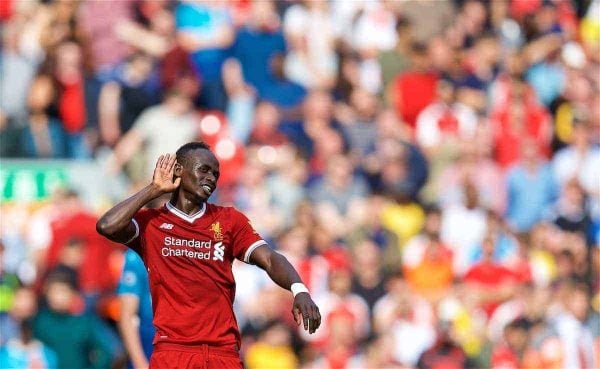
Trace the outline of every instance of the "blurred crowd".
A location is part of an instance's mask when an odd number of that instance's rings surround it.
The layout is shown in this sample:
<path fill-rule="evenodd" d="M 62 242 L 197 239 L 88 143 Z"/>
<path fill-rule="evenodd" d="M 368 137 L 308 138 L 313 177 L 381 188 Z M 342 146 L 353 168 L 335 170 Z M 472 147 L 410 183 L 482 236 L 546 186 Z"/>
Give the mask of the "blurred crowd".
<path fill-rule="evenodd" d="M 239 263 L 233 268 L 238 282 L 235 308 L 243 338 L 242 356 L 248 369 L 277 368 L 559 368 L 586 369 L 600 366 L 600 0 L 355 0 L 351 1 L 187 0 L 26 1 L 4 0 L 0 2 L 2 45 L 0 63 L 0 154 L 2 158 L 93 160 L 102 166 L 103 176 L 127 183 L 129 193 L 148 183 L 157 157 L 195 139 L 209 143 L 222 164 L 219 188 L 210 201 L 235 206 L 247 215 L 261 235 L 295 265 L 322 311 L 323 327 L 311 337 L 295 326 L 289 310 L 291 295 L 273 284 L 259 268 Z M 103 196 L 96 204 L 84 203 L 73 189 L 61 189 L 44 202 L 2 204 L 0 288 L 0 364 L 72 367 L 123 367 L 126 354 L 114 325 L 121 313 L 114 292 L 122 270 L 124 248 L 101 239 L 93 227 L 99 213 L 121 199 Z"/>

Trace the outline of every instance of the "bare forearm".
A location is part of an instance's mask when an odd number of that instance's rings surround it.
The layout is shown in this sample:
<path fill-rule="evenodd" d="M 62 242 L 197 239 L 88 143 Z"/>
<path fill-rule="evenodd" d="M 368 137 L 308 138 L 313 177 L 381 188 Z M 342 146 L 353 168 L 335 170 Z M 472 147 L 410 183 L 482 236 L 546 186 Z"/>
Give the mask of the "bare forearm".
<path fill-rule="evenodd" d="M 119 329 L 127 352 L 130 358 L 134 368 L 144 368 L 148 366 L 148 361 L 144 353 L 139 332 L 139 328 L 133 323 L 134 319 L 134 316 L 123 316 L 119 321 Z"/>
<path fill-rule="evenodd" d="M 256 248 L 250 256 L 250 261 L 265 270 L 274 282 L 284 289 L 291 290 L 291 286 L 295 283 L 302 283 L 301 279 L 294 268 L 284 256 L 273 250 L 265 246 Z M 318 309 L 305 287 L 303 291 L 294 292 L 294 300 L 292 312 L 295 320 L 298 324 L 304 323 L 304 327 L 310 334 L 314 333 L 321 323 L 321 317 Z"/>
<path fill-rule="evenodd" d="M 118 239 L 119 234 L 127 230 L 135 214 L 148 202 L 162 195 L 162 192 L 152 184 L 145 187 L 134 195 L 118 204 L 105 213 L 99 220 L 97 223 L 97 231 L 105 237 L 118 241 L 123 241 Z"/>
<path fill-rule="evenodd" d="M 297 272 L 289 262 L 286 257 L 276 252 L 273 251 L 269 259 L 269 263 L 266 265 L 265 270 L 271 279 L 282 288 L 289 290 L 293 283 L 303 283 Z"/>

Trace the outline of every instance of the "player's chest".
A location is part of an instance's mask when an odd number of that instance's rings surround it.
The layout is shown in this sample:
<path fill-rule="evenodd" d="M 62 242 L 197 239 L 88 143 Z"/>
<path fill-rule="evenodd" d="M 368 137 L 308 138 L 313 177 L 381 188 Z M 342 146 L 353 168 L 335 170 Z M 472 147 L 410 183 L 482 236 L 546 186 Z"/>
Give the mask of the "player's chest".
<path fill-rule="evenodd" d="M 149 225 L 148 234 L 152 236 L 146 239 L 148 248 L 147 252 L 153 256 L 166 262 L 170 260 L 177 262 L 181 261 L 205 264 L 227 264 L 232 260 L 233 256 L 231 245 L 232 236 L 229 227 L 225 224 L 217 220 L 213 221 L 202 219 L 191 223 L 166 219 L 158 219 Z"/>

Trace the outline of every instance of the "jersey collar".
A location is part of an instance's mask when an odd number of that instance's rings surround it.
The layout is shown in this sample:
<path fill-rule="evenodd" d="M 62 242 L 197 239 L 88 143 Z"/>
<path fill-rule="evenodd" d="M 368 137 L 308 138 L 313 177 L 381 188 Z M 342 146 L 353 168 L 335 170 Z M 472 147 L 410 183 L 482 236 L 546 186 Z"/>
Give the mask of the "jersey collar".
<path fill-rule="evenodd" d="M 175 215 L 182 219 L 188 221 L 186 222 L 192 223 L 197 219 L 203 216 L 205 212 L 206 208 L 206 203 L 202 203 L 202 208 L 196 213 L 192 215 L 188 215 L 183 212 L 182 211 L 171 204 L 168 200 L 165 205 L 168 210 Z"/>

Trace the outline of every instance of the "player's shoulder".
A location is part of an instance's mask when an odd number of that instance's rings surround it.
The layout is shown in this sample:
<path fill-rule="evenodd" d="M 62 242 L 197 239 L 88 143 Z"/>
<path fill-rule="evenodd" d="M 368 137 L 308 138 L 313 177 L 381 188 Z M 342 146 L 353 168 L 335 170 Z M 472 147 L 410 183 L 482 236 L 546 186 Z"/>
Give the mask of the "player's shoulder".
<path fill-rule="evenodd" d="M 138 211 L 136 215 L 136 217 L 142 217 L 150 219 L 155 218 L 163 214 L 167 213 L 167 209 L 163 206 L 156 208 L 144 208 Z"/>

